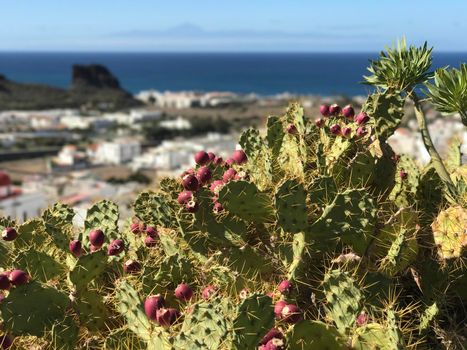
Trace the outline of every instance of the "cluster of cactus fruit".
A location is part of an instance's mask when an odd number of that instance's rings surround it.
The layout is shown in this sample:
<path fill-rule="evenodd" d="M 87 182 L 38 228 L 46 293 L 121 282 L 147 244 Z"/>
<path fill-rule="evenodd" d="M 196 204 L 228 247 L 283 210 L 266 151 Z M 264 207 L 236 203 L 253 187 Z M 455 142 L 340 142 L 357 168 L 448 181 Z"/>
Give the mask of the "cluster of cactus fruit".
<path fill-rule="evenodd" d="M 460 146 L 454 142 L 444 163 L 452 181 L 448 186 L 433 163 L 421 168 L 409 157 L 396 155 L 386 141 L 398 126 L 404 114 L 404 94 L 387 88 L 370 95 L 358 114 L 352 106 L 321 105 L 319 119 L 308 118 L 297 103 L 290 104 L 284 116 L 269 116 L 265 133 L 251 127 L 240 136 L 240 148 L 227 161 L 205 150 L 194 155 L 195 168 L 186 170 L 178 179 L 162 179 L 159 190 L 141 192 L 134 204 L 135 216 L 121 223 L 117 205 L 105 200 L 95 203 L 88 211 L 83 228 L 73 227 L 73 209 L 58 203 L 44 212 L 42 217 L 19 224 L 7 218 L 0 219 L 2 234 L 0 246 L 0 343 L 3 348 L 27 348 L 32 344 L 42 349 L 293 349 L 356 349 L 461 348 L 467 344 L 465 253 L 467 242 L 467 168 L 461 164 Z"/>

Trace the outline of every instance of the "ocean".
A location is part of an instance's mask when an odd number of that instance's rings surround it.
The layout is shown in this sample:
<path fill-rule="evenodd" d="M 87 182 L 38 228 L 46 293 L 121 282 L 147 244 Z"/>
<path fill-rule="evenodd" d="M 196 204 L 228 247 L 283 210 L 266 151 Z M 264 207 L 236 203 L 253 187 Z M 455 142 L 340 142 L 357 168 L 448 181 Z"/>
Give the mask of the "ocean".
<path fill-rule="evenodd" d="M 337 95 L 341 94 L 349 96 L 364 94 L 370 91 L 369 87 L 360 83 L 368 65 L 368 59 L 377 57 L 377 53 L 23 53 L 10 53 L 0 52 L 0 73 L 13 81 L 45 84 L 65 88 L 71 84 L 71 65 L 97 63 L 107 66 L 117 77 L 124 88 L 132 93 L 149 89 L 178 91 L 183 90 L 212 91 L 230 91 L 242 93 L 252 92 L 264 95 L 269 95 L 286 92 L 301 94 Z M 436 53 L 434 57 L 434 68 L 448 65 L 458 67 L 461 62 L 467 62 L 467 53 Z"/>

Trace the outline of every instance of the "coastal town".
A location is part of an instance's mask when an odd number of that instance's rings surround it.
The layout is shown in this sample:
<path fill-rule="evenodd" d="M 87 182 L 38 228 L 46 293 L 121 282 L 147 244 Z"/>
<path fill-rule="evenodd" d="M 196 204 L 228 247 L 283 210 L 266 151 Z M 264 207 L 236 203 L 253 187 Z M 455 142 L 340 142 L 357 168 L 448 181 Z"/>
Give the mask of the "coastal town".
<path fill-rule="evenodd" d="M 283 113 L 289 101 L 299 101 L 304 108 L 305 116 L 312 119 L 319 117 L 319 104 L 326 103 L 352 104 L 358 111 L 365 99 L 365 95 L 352 98 L 338 97 L 298 96 L 287 94 L 264 96 L 226 92 L 203 92 L 185 91 L 178 92 L 147 90 L 134 95 L 139 106 L 115 111 L 77 108 L 68 108 L 37 110 L 0 110 L 0 213 L 24 221 L 39 214 L 48 206 L 59 201 L 73 207 L 77 213 L 75 218 L 77 225 L 82 224 L 88 207 L 95 201 L 105 198 L 118 202 L 123 216 L 131 216 L 131 203 L 137 193 L 146 188 L 155 189 L 160 178 L 166 176 L 177 176 L 184 170 L 194 165 L 193 154 L 200 150 L 208 150 L 225 159 L 239 146 L 237 142 L 239 134 L 248 127 L 262 125 L 268 115 Z M 424 147 L 413 116 L 407 113 L 407 118 L 389 141 L 396 152 L 412 155 L 421 165 L 429 162 L 429 156 Z M 467 133 L 457 117 L 443 117 L 433 109 L 429 109 L 427 115 L 436 147 L 443 153 L 452 138 L 457 136 L 463 143 L 463 154 L 467 147 Z"/>

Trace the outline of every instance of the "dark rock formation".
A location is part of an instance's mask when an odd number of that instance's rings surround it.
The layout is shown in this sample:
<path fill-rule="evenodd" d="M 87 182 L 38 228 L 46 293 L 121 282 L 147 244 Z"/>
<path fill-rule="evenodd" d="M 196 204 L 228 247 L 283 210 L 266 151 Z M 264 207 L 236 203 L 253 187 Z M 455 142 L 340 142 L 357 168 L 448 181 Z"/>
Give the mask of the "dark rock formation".
<path fill-rule="evenodd" d="M 74 65 L 72 71 L 72 88 L 86 88 L 88 87 L 101 88 L 120 89 L 120 84 L 117 78 L 113 76 L 109 70 L 104 66 L 96 64 L 90 65 Z"/>
<path fill-rule="evenodd" d="M 91 65 L 87 66 L 75 65 L 73 69 L 72 87 L 68 90 L 59 88 L 51 87 L 46 85 L 17 83 L 9 80 L 4 76 L 0 74 L 0 110 L 13 109 L 31 109 L 74 108 L 105 110 L 111 111 L 140 106 L 141 102 L 133 98 L 133 96 L 121 88 L 118 80 L 106 67 L 99 65 Z"/>

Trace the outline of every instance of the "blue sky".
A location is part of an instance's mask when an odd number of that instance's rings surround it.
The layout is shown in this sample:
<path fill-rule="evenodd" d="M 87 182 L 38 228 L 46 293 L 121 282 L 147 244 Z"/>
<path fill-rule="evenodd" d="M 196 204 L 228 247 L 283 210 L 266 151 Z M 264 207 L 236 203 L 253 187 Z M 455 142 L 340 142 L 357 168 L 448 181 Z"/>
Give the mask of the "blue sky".
<path fill-rule="evenodd" d="M 144 0 L 0 0 L 0 51 L 157 51 L 273 51 L 278 52 L 301 51 L 333 52 L 338 51 L 377 51 L 404 35 L 409 42 L 418 44 L 426 40 L 439 51 L 467 51 L 467 0 L 436 1 L 432 0 L 333 0 L 323 1 L 301 0 L 174 0 L 166 1 Z"/>

